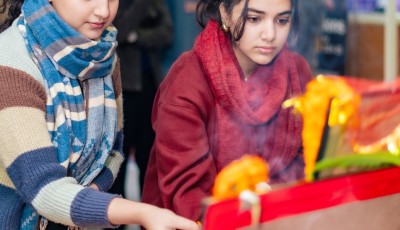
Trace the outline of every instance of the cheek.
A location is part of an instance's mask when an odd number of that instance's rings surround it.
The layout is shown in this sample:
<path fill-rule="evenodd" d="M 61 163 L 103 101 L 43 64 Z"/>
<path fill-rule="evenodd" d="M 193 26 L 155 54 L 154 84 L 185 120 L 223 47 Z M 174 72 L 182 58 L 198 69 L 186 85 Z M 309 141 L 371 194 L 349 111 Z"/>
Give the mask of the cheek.
<path fill-rule="evenodd" d="M 242 39 L 236 42 L 235 41 L 235 46 L 239 51 L 247 56 L 248 55 L 252 45 L 250 44 L 252 43 L 248 41 L 250 40 L 246 40 L 243 36 Z"/>
<path fill-rule="evenodd" d="M 68 10 L 65 10 L 65 13 L 63 13 L 62 17 L 68 24 L 76 29 L 85 21 L 87 13 L 83 10 L 78 8 L 73 8 L 69 7 Z"/>
<path fill-rule="evenodd" d="M 113 4 L 110 8 L 110 19 L 113 20 L 114 20 L 117 14 L 118 8 L 118 4 L 114 5 Z"/>
<path fill-rule="evenodd" d="M 241 47 L 242 45 L 242 49 L 248 49 L 253 46 L 256 45 L 257 41 L 260 39 L 260 35 L 256 32 L 258 31 L 250 28 L 245 28 L 244 33 L 243 31 L 243 35 L 241 38 L 237 43 L 238 45 L 239 43 Z"/>
<path fill-rule="evenodd" d="M 286 38 L 286 40 L 289 36 L 290 32 L 290 27 L 287 28 L 281 31 L 282 33 L 281 32 L 282 36 L 281 34 L 282 38 Z"/>
<path fill-rule="evenodd" d="M 280 31 L 282 32 L 278 33 L 276 39 L 277 39 L 276 43 L 278 46 L 282 46 L 287 43 L 289 35 L 289 31 Z"/>

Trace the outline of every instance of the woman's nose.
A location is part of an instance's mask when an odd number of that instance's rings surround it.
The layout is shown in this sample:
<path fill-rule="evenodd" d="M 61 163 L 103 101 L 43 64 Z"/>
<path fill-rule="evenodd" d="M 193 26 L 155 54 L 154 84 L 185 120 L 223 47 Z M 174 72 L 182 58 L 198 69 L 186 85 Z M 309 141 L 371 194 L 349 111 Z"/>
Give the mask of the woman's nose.
<path fill-rule="evenodd" d="M 274 23 L 272 22 L 266 22 L 263 26 L 263 30 L 261 34 L 261 38 L 266 41 L 271 42 L 275 39 L 276 33 L 275 28 L 276 30 Z"/>
<path fill-rule="evenodd" d="M 103 19 L 107 19 L 109 17 L 110 13 L 109 4 L 108 0 L 96 0 L 98 1 L 94 1 L 96 5 L 95 4 L 94 14 L 99 17 Z"/>

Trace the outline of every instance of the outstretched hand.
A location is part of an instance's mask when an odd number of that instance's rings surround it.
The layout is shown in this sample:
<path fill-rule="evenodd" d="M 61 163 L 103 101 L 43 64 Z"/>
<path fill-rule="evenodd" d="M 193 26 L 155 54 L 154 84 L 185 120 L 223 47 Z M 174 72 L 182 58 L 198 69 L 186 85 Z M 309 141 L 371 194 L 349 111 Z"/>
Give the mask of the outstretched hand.
<path fill-rule="evenodd" d="M 177 215 L 171 211 L 167 209 L 158 208 L 156 207 L 151 207 L 155 209 L 154 210 L 149 212 L 150 213 L 143 224 L 144 227 L 148 230 L 173 230 L 177 229 L 182 230 L 200 230 L 200 227 L 194 222 L 190 220 L 183 217 Z"/>
<path fill-rule="evenodd" d="M 173 212 L 167 209 L 159 208 L 159 207 L 144 203 L 132 201 L 125 199 L 117 197 L 112 200 L 109 206 L 108 213 L 108 218 L 110 222 L 115 225 L 126 224 L 138 224 L 149 230 L 200 230 L 200 227 L 194 222 L 190 220 L 183 217 L 177 215 Z"/>

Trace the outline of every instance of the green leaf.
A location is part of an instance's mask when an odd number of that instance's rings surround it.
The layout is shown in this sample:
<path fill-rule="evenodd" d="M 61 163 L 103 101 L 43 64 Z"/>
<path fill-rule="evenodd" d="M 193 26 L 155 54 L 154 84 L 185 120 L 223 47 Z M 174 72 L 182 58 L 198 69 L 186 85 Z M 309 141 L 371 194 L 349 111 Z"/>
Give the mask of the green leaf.
<path fill-rule="evenodd" d="M 356 154 L 354 153 L 330 158 L 326 158 L 316 163 L 315 169 L 313 174 L 315 175 L 323 170 L 338 168 L 346 169 L 355 167 L 361 169 L 376 169 L 384 167 L 393 166 L 400 166 L 400 157 L 392 154 L 388 152 L 378 152 L 380 153 L 366 154 Z"/>

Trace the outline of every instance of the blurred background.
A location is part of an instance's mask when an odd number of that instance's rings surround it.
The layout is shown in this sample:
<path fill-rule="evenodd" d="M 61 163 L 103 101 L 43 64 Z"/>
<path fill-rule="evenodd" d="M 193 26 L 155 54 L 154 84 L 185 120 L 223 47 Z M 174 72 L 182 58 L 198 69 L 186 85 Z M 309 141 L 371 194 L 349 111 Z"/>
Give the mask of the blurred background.
<path fill-rule="evenodd" d="M 399 20 L 400 0 L 351 0 L 343 1 L 325 0 L 324 9 L 325 10 L 317 43 L 317 68 L 314 69 L 316 73 L 324 72 L 369 79 L 390 81 L 394 79 L 399 75 L 398 64 L 399 51 L 398 46 Z"/>

